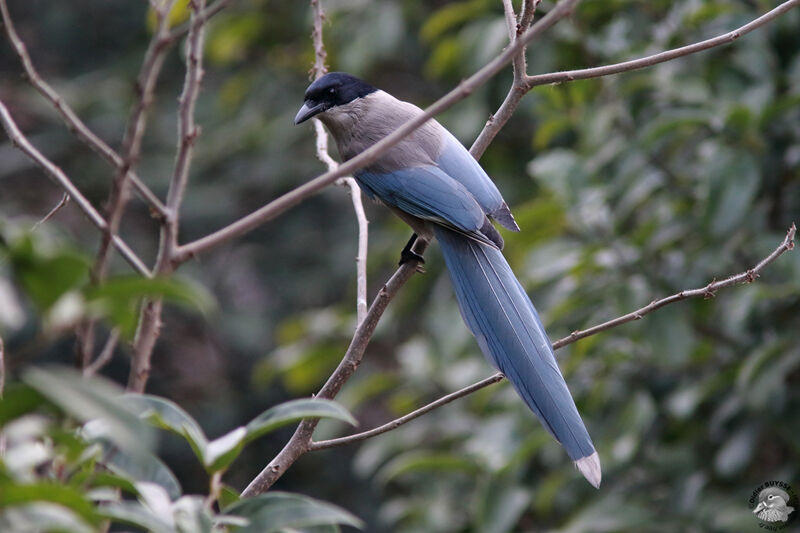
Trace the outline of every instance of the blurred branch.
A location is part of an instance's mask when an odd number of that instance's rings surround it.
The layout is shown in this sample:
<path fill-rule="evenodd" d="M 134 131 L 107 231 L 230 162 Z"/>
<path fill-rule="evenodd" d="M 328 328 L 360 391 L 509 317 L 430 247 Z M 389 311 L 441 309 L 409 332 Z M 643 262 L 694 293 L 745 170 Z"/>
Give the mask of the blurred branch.
<path fill-rule="evenodd" d="M 110 258 L 110 240 L 117 234 L 129 197 L 128 189 L 130 172 L 136 165 L 140 155 L 142 139 L 145 131 L 147 119 L 147 111 L 152 101 L 155 87 L 167 50 L 164 40 L 169 24 L 169 14 L 177 0 L 168 0 L 153 6 L 157 19 L 156 30 L 151 39 L 144 57 L 136 83 L 138 97 L 130 114 L 122 142 L 122 164 L 117 170 L 113 177 L 107 202 L 107 216 L 108 226 L 102 236 L 99 248 L 89 277 L 93 284 L 98 284 L 105 279 Z M 90 364 L 94 352 L 95 330 L 96 320 L 91 318 L 81 322 L 77 332 L 78 341 L 77 348 L 79 363 L 82 368 Z"/>
<path fill-rule="evenodd" d="M 107 224 L 105 220 L 75 186 L 62 170 L 35 148 L 20 131 L 4 104 L 0 100 L 0 120 L 13 145 L 28 156 L 36 164 L 64 191 L 68 194 L 75 203 L 98 229 L 105 232 L 107 228 Z M 122 239 L 114 235 L 112 241 L 123 257 L 136 271 L 146 277 L 152 277 L 150 270 Z"/>
<path fill-rule="evenodd" d="M 63 207 L 68 203 L 70 198 L 69 194 L 65 192 L 62 196 L 61 200 L 57 204 L 57 205 L 50 210 L 42 219 L 37 222 L 32 226 L 31 231 L 35 231 L 38 227 L 45 223 L 50 219 Z"/>
<path fill-rule="evenodd" d="M 631 321 L 639 320 L 645 315 L 674 302 L 696 297 L 711 298 L 720 289 L 736 285 L 754 282 L 764 268 L 786 252 L 793 249 L 796 227 L 793 223 L 787 233 L 783 242 L 771 253 L 751 269 L 719 281 L 714 280 L 702 288 L 683 291 L 655 301 L 632 312 L 585 330 L 576 331 L 552 344 L 554 351 L 579 340 L 616 327 Z M 358 442 L 394 429 L 439 407 L 500 381 L 505 377 L 501 372 L 440 398 L 408 414 L 373 429 L 339 438 L 310 443 L 306 448 L 309 452 Z"/>
<path fill-rule="evenodd" d="M 232 3 L 232 0 L 218 0 L 218 1 L 202 10 L 187 23 L 174 29 L 165 37 L 165 42 L 170 43 L 176 41 L 189 34 L 192 29 L 196 29 L 205 24 L 214 16 Z"/>
<path fill-rule="evenodd" d="M 17 33 L 9 12 L 6 0 L 0 0 L 0 9 L 8 38 L 22 64 L 29 81 L 37 91 L 45 97 L 61 115 L 64 122 L 72 133 L 109 163 L 119 170 L 124 169 L 126 163 L 119 154 L 93 132 L 87 126 L 55 90 L 40 76 L 35 68 L 25 45 Z M 128 170 L 128 178 L 141 196 L 162 217 L 166 212 L 165 207 L 155 194 L 148 188 L 132 170 Z"/>
<path fill-rule="evenodd" d="M 95 374 L 111 361 L 114 351 L 117 347 L 120 336 L 120 332 L 119 328 L 114 328 L 110 333 L 105 345 L 96 359 L 83 369 L 83 376 L 91 376 Z"/>
<path fill-rule="evenodd" d="M 199 134 L 199 129 L 194 120 L 195 107 L 204 73 L 202 61 L 205 24 L 206 19 L 197 22 L 198 17 L 205 8 L 205 0 L 190 0 L 190 6 L 192 11 L 186 56 L 186 71 L 184 87 L 179 100 L 178 119 L 178 147 L 174 169 L 167 197 L 168 214 L 162 225 L 155 271 L 159 276 L 171 273 L 174 269 L 173 255 L 177 247 L 181 206 L 187 184 L 196 139 Z M 161 299 L 151 299 L 143 303 L 134 343 L 134 350 L 128 384 L 128 389 L 135 392 L 143 392 L 150 373 L 152 352 L 160 332 L 163 303 Z"/>
<path fill-rule="evenodd" d="M 179 247 L 174 260 L 178 263 L 184 262 L 198 254 L 214 248 L 249 231 L 278 216 L 341 177 L 349 174 L 375 161 L 389 149 L 430 119 L 465 98 L 501 70 L 523 48 L 560 19 L 570 14 L 579 0 L 560 0 L 550 12 L 527 30 L 511 45 L 483 67 L 429 107 L 422 113 L 408 121 L 392 133 L 355 157 L 343 163 L 335 170 L 329 171 L 281 196 L 256 211 L 213 233 Z"/>
<path fill-rule="evenodd" d="M 345 186 L 349 189 L 352 202 L 358 225 L 358 239 L 356 260 L 357 282 L 356 301 L 357 325 L 363 321 L 367 312 L 367 274 L 366 270 L 368 247 L 368 222 L 363 206 L 360 188 L 354 178 L 350 176 L 339 178 L 336 183 Z M 325 15 L 321 7 L 320 0 L 311 0 L 311 5 L 314 18 L 312 33 L 312 39 L 315 52 L 315 60 L 311 71 L 313 79 L 318 79 L 328 72 L 326 62 L 327 54 L 323 39 L 323 23 Z M 329 171 L 335 171 L 339 165 L 329 154 L 329 137 L 321 122 L 316 117 L 313 121 L 316 137 L 316 153 L 321 162 L 327 165 Z"/>

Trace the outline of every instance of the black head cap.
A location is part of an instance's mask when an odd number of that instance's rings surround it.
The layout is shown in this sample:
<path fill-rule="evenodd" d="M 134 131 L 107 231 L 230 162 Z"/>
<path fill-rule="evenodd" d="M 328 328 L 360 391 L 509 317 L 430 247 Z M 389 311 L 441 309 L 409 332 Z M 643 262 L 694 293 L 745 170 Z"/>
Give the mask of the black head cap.
<path fill-rule="evenodd" d="M 307 88 L 304 97 L 304 104 L 295 118 L 296 125 L 312 117 L 333 107 L 346 104 L 378 90 L 361 79 L 346 73 L 338 72 L 331 72 L 316 80 Z"/>

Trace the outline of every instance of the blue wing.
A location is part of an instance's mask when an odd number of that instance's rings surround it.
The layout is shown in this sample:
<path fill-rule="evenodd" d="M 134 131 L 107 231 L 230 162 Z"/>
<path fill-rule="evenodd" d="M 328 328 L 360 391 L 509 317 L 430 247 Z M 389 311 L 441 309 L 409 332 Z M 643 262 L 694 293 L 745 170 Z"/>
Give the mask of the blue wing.
<path fill-rule="evenodd" d="M 482 230 L 489 231 L 487 225 L 491 226 L 482 207 L 470 191 L 461 183 L 452 178 L 441 169 L 433 166 L 423 166 L 382 173 L 360 171 L 353 174 L 362 188 L 370 197 L 379 198 L 382 202 L 419 218 L 441 224 L 483 242 L 493 243 L 493 239 L 488 239 Z"/>
<path fill-rule="evenodd" d="M 453 135 L 444 130 L 444 137 L 441 151 L 436 163 L 445 173 L 462 184 L 473 196 L 486 214 L 490 215 L 506 228 L 515 231 L 520 231 L 499 191 L 494 183 L 475 159 Z"/>

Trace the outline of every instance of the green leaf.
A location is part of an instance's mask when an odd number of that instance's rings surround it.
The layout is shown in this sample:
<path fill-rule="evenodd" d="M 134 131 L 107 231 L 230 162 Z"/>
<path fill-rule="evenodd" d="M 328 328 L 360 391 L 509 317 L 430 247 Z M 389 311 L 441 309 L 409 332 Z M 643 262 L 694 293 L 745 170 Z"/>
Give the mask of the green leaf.
<path fill-rule="evenodd" d="M 143 418 L 148 420 L 157 427 L 170 431 L 185 438 L 200 461 L 204 463 L 204 459 L 208 442 L 207 437 L 194 418 L 174 402 L 160 397 L 144 394 L 126 394 L 124 398 L 126 405 Z"/>
<path fill-rule="evenodd" d="M 12 241 L 7 250 L 16 275 L 26 292 L 41 311 L 46 311 L 56 303 L 64 294 L 81 286 L 87 278 L 90 264 L 86 256 L 68 248 L 64 247 L 53 250 L 47 249 L 36 241 L 32 233 L 26 233 Z"/>
<path fill-rule="evenodd" d="M 47 482 L 38 482 L 40 483 L 24 484 L 4 483 L 0 484 L 0 508 L 4 508 L 40 502 L 47 502 L 57 504 L 70 510 L 87 522 L 95 525 L 99 523 L 99 519 L 91 502 L 87 500 L 79 489 L 65 485 Z"/>
<path fill-rule="evenodd" d="M 17 383 L 13 383 L 6 388 L 2 399 L 0 402 L 0 427 L 4 426 L 8 423 L 22 416 L 35 410 L 45 402 L 45 398 L 34 389 L 28 385 Z"/>
<path fill-rule="evenodd" d="M 143 297 L 157 298 L 198 310 L 207 315 L 215 306 L 214 299 L 206 289 L 201 286 L 176 277 L 161 277 L 149 279 L 137 276 L 121 276 L 109 279 L 101 285 L 86 288 L 84 295 L 93 312 L 106 317 L 119 327 L 126 336 L 130 336 L 135 332 L 138 316 L 138 303 Z"/>
<path fill-rule="evenodd" d="M 75 533 L 92 533 L 98 530 L 69 509 L 56 504 L 44 502 L 37 502 L 10 508 L 5 512 L 0 511 L 0 527 L 4 531 L 22 532 Z"/>
<path fill-rule="evenodd" d="M 141 528 L 151 533 L 176 533 L 170 524 L 165 522 L 157 516 L 150 510 L 139 502 L 121 501 L 123 502 L 116 502 L 100 507 L 98 511 L 99 515 L 114 522 L 121 523 Z"/>
<path fill-rule="evenodd" d="M 333 524 L 349 525 L 358 528 L 364 527 L 362 521 L 350 513 L 334 505 L 304 496 L 289 493 L 277 492 L 271 492 L 254 497 L 242 500 L 227 509 L 226 514 L 247 518 L 251 522 L 248 526 L 238 529 L 236 533 L 267 533 L 276 532 L 286 528 L 305 528 Z"/>
<path fill-rule="evenodd" d="M 123 453 L 112 453 L 106 461 L 106 467 L 119 477 L 121 482 L 126 482 L 119 487 L 134 493 L 134 482 L 148 482 L 156 484 L 164 488 L 172 500 L 180 497 L 182 490 L 179 482 L 171 470 L 155 455 L 149 454 L 133 456 Z"/>
<path fill-rule="evenodd" d="M 232 505 L 240 501 L 240 495 L 238 491 L 227 485 L 223 485 L 220 490 L 219 501 L 220 509 L 225 510 Z"/>
<path fill-rule="evenodd" d="M 99 377 L 87 378 L 70 369 L 52 367 L 47 369 L 33 367 L 25 371 L 22 380 L 35 389 L 63 411 L 83 422 L 98 418 L 106 428 L 105 435 L 121 449 L 133 454 L 139 454 L 153 447 L 154 432 L 133 413 L 125 407 L 121 400 L 122 390 L 115 384 Z"/>
<path fill-rule="evenodd" d="M 337 403 L 329 400 L 319 399 L 300 399 L 283 403 L 269 409 L 251 421 L 246 427 L 247 433 L 246 442 L 249 442 L 280 427 L 305 418 L 329 418 L 341 420 L 354 426 L 358 424 L 354 417 L 343 407 Z"/>
<path fill-rule="evenodd" d="M 206 467 L 209 472 L 215 472 L 226 469 L 238 456 L 243 448 L 247 434 L 246 427 L 238 427 L 232 431 L 208 443 L 203 460 Z"/>

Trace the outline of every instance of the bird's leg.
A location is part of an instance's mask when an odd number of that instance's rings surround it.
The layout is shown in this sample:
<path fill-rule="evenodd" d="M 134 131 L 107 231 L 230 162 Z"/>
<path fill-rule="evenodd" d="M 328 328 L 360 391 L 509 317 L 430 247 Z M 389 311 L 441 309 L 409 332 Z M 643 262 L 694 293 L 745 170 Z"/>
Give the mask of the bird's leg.
<path fill-rule="evenodd" d="M 402 265 L 410 261 L 415 261 L 420 264 L 424 264 L 425 262 L 423 256 L 413 251 L 413 247 L 416 242 L 418 237 L 417 233 L 413 233 L 411 237 L 401 252 L 401 256 L 400 260 L 398 264 Z"/>

